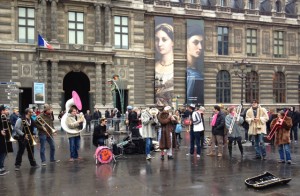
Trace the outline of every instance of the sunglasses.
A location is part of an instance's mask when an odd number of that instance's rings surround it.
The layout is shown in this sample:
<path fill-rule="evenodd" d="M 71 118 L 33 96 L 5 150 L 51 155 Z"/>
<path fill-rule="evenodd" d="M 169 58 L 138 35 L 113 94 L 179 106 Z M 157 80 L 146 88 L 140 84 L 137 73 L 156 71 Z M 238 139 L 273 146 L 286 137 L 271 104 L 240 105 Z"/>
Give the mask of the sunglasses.
<path fill-rule="evenodd" d="M 108 121 L 103 121 L 106 123 Z"/>

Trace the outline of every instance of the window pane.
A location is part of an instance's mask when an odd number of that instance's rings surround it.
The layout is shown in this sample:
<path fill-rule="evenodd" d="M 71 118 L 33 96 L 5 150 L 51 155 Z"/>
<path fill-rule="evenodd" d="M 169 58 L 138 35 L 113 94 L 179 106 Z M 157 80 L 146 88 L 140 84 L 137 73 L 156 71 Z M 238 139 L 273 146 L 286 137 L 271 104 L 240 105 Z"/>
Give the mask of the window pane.
<path fill-rule="evenodd" d="M 251 53 L 251 49 L 250 45 L 247 45 L 247 53 Z"/>
<path fill-rule="evenodd" d="M 252 37 L 256 37 L 256 30 L 253 30 L 252 33 Z"/>
<path fill-rule="evenodd" d="M 228 39 L 228 36 L 224 36 L 223 38 L 225 42 L 226 41 L 227 43 Z"/>
<path fill-rule="evenodd" d="M 69 43 L 71 44 L 75 44 L 75 31 L 69 31 Z"/>
<path fill-rule="evenodd" d="M 115 34 L 115 46 L 116 48 L 120 48 L 121 44 L 121 35 L 119 34 Z"/>
<path fill-rule="evenodd" d="M 28 20 L 28 25 L 30 26 L 34 26 L 34 20 Z"/>
<path fill-rule="evenodd" d="M 222 27 L 218 27 L 218 35 L 221 35 L 222 33 Z"/>
<path fill-rule="evenodd" d="M 124 33 L 128 33 L 128 27 L 122 27 L 122 32 Z"/>
<path fill-rule="evenodd" d="M 122 48 L 128 48 L 128 36 L 126 35 L 122 35 Z"/>
<path fill-rule="evenodd" d="M 224 42 L 224 55 L 228 55 L 228 42 Z"/>
<path fill-rule="evenodd" d="M 257 50 L 256 52 L 256 45 L 252 45 L 252 53 L 256 54 Z"/>
<path fill-rule="evenodd" d="M 247 43 L 251 43 L 251 39 L 249 38 L 247 38 Z"/>
<path fill-rule="evenodd" d="M 77 21 L 82 22 L 83 22 L 83 13 L 77 13 Z"/>
<path fill-rule="evenodd" d="M 114 21 L 115 26 L 116 25 L 120 25 L 120 17 L 119 16 L 115 16 Z"/>
<path fill-rule="evenodd" d="M 25 17 L 26 15 L 26 9 L 24 8 L 19 8 L 19 17 Z"/>
<path fill-rule="evenodd" d="M 28 28 L 28 43 L 34 43 L 35 35 L 34 30 L 36 29 L 32 28 Z"/>
<path fill-rule="evenodd" d="M 77 23 L 77 29 L 83 30 L 83 24 L 81 23 Z"/>
<path fill-rule="evenodd" d="M 75 29 L 75 23 L 71 22 L 69 22 L 69 29 Z"/>
<path fill-rule="evenodd" d="M 256 39 L 252 39 L 252 43 L 256 44 Z"/>
<path fill-rule="evenodd" d="M 224 34 L 228 34 L 228 28 L 225 27 L 224 30 Z"/>
<path fill-rule="evenodd" d="M 77 31 L 77 44 L 83 44 L 84 42 L 84 32 L 82 31 Z"/>
<path fill-rule="evenodd" d="M 247 29 L 247 36 L 249 37 L 251 34 L 251 30 Z"/>
<path fill-rule="evenodd" d="M 75 21 L 75 12 L 69 12 L 69 21 Z"/>
<path fill-rule="evenodd" d="M 26 20 L 24 19 L 19 19 L 19 25 L 26 25 Z"/>
<path fill-rule="evenodd" d="M 283 47 L 280 46 L 279 49 L 279 54 L 283 54 Z"/>
<path fill-rule="evenodd" d="M 120 27 L 119 26 L 115 26 L 114 31 L 114 32 L 119 33 L 120 33 Z"/>
<path fill-rule="evenodd" d="M 122 25 L 123 25 L 127 26 L 128 24 L 128 18 L 126 17 L 122 17 Z"/>
<path fill-rule="evenodd" d="M 222 41 L 222 36 L 218 36 L 218 41 Z"/>
<path fill-rule="evenodd" d="M 29 18 L 34 18 L 34 9 L 28 9 L 27 14 Z"/>
<path fill-rule="evenodd" d="M 26 41 L 26 28 L 24 27 L 19 27 L 19 42 L 21 43 L 25 43 Z"/>

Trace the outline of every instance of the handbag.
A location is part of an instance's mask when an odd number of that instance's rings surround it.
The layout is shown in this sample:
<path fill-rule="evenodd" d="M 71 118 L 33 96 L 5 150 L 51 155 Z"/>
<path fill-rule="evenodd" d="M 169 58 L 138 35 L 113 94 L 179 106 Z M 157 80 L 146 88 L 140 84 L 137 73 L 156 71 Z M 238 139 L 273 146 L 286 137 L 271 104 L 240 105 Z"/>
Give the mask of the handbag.
<path fill-rule="evenodd" d="M 191 123 L 191 122 L 189 118 L 185 118 L 187 119 L 184 119 L 184 124 L 185 126 L 189 126 Z"/>
<path fill-rule="evenodd" d="M 182 125 L 180 124 L 176 124 L 175 133 L 181 133 L 182 129 Z"/>

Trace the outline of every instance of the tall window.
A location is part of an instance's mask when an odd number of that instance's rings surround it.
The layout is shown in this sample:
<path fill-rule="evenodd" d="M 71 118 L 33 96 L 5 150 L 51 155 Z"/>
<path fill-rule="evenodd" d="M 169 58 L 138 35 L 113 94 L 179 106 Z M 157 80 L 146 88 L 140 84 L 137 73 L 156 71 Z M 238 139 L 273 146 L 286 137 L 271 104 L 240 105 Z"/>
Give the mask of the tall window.
<path fill-rule="evenodd" d="M 254 0 L 249 0 L 248 3 L 249 10 L 250 9 L 255 9 L 254 4 Z"/>
<path fill-rule="evenodd" d="M 281 8 L 282 10 L 281 6 L 281 2 L 278 0 L 277 0 L 275 4 L 276 8 L 276 12 L 281 12 Z"/>
<path fill-rule="evenodd" d="M 247 29 L 247 56 L 257 56 L 257 30 L 255 29 Z"/>
<path fill-rule="evenodd" d="M 18 11 L 18 28 L 19 32 L 18 35 L 18 39 L 19 43 L 27 43 L 34 44 L 35 36 L 35 14 L 34 9 L 30 8 L 19 8 Z"/>
<path fill-rule="evenodd" d="M 253 71 L 252 71 L 248 73 L 247 74 L 245 86 L 246 94 L 245 98 L 246 102 L 246 103 L 250 103 L 253 99 L 259 100 L 259 80 L 257 72 Z"/>
<path fill-rule="evenodd" d="M 217 74 L 216 89 L 216 102 L 219 103 L 230 103 L 231 101 L 231 84 L 230 75 L 228 71 L 222 70 Z"/>
<path fill-rule="evenodd" d="M 77 12 L 69 12 L 68 26 L 69 36 L 69 43 L 72 44 L 84 44 L 84 17 L 83 13 Z"/>
<path fill-rule="evenodd" d="M 274 57 L 283 57 L 284 53 L 284 32 L 280 31 L 275 31 L 274 34 Z"/>
<path fill-rule="evenodd" d="M 229 50 L 228 41 L 228 27 L 218 27 L 218 54 L 221 55 L 228 55 L 228 48 Z"/>
<path fill-rule="evenodd" d="M 220 6 L 222 7 L 226 6 L 226 0 L 220 0 Z"/>
<path fill-rule="evenodd" d="M 285 81 L 285 75 L 281 72 L 276 72 L 273 76 L 273 99 L 275 103 L 285 103 L 286 101 L 286 92 Z"/>
<path fill-rule="evenodd" d="M 115 16 L 114 19 L 114 38 L 115 48 L 120 49 L 127 49 L 129 48 L 128 41 L 128 28 L 129 30 L 128 23 L 128 17 L 120 16 Z"/>

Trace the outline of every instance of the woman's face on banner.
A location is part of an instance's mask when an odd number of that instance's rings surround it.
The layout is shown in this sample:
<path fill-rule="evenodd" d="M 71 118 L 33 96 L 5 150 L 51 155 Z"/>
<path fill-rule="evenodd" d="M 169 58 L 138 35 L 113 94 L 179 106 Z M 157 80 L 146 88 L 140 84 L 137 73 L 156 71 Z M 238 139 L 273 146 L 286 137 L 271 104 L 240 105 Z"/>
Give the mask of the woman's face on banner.
<path fill-rule="evenodd" d="M 173 42 L 169 36 L 162 30 L 160 30 L 156 33 L 155 38 L 155 42 L 156 50 L 162 55 L 164 55 L 170 53 L 172 50 L 173 52 Z"/>
<path fill-rule="evenodd" d="M 190 37 L 187 42 L 187 51 L 188 55 L 189 55 L 196 58 L 200 57 L 202 52 L 202 46 L 203 36 L 199 35 L 195 35 L 191 37 Z"/>

